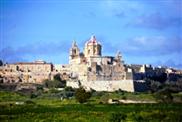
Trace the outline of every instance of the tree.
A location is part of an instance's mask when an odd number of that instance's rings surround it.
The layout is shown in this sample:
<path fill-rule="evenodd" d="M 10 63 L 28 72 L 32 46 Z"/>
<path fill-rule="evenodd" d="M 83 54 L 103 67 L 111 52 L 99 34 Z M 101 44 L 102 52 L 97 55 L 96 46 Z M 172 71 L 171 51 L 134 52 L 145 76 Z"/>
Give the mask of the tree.
<path fill-rule="evenodd" d="M 91 97 L 91 93 L 90 92 L 86 92 L 84 88 L 82 87 L 80 87 L 80 88 L 76 90 L 75 97 L 78 102 L 81 103 L 87 102 L 87 100 Z"/>
<path fill-rule="evenodd" d="M 65 87 L 66 85 L 66 81 L 61 79 L 61 74 L 59 73 L 54 76 L 54 80 L 58 85 L 58 87 Z"/>
<path fill-rule="evenodd" d="M 48 80 L 48 79 L 44 81 L 44 86 L 48 88 L 64 88 L 66 85 L 66 81 L 61 79 L 59 72 L 58 74 L 54 75 L 54 79 L 52 80 Z"/>
<path fill-rule="evenodd" d="M 60 73 L 59 73 L 55 75 L 54 76 L 54 80 L 62 81 L 61 76 L 60 78 Z"/>
<path fill-rule="evenodd" d="M 65 91 L 70 92 L 74 92 L 75 91 L 72 87 L 68 86 L 64 88 Z"/>
<path fill-rule="evenodd" d="M 0 66 L 3 66 L 3 62 L 4 61 L 0 60 Z"/>
<path fill-rule="evenodd" d="M 64 87 L 66 85 L 61 83 L 63 82 L 56 80 L 45 80 L 44 82 L 44 86 L 47 88 L 57 88 Z"/>

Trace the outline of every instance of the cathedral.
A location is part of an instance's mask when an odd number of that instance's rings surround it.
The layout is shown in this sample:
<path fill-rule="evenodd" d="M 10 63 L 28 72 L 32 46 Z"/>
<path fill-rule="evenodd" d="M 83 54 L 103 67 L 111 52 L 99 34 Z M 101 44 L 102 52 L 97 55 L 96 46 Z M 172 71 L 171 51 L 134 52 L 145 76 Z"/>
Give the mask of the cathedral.
<path fill-rule="evenodd" d="M 91 37 L 85 44 L 84 51 L 82 52 L 80 52 L 80 50 L 75 41 L 74 41 L 70 50 L 69 59 L 70 71 L 73 77 L 77 77 L 79 80 L 88 81 L 99 81 L 108 80 L 112 81 L 117 80 L 123 80 L 130 79 L 132 78 L 132 74 L 127 71 L 128 70 L 124 65 L 121 54 L 120 52 L 117 53 L 115 57 L 109 56 L 102 56 L 102 46 L 100 42 L 98 42 L 95 36 L 91 36 Z"/>
<path fill-rule="evenodd" d="M 73 43 L 71 49 L 70 47 L 69 56 L 69 67 L 70 79 L 67 83 L 68 86 L 77 87 L 79 87 L 79 84 L 86 87 L 97 90 L 103 90 L 112 91 L 116 89 L 120 89 L 122 85 L 122 87 L 127 89 L 129 85 L 129 87 L 133 85 L 133 75 L 132 70 L 125 66 L 120 52 L 117 52 L 116 56 L 102 56 L 102 47 L 101 43 L 97 40 L 95 36 L 91 36 L 91 37 L 85 44 L 85 46 L 82 53 L 80 50 L 78 46 L 75 41 Z M 131 91 L 133 90 L 132 88 Z"/>

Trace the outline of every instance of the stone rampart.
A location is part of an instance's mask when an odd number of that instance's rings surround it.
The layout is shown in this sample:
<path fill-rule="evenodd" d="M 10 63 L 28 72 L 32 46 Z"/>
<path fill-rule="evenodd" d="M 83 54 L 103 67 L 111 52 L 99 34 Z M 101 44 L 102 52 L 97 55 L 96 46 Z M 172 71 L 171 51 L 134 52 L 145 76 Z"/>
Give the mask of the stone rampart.
<path fill-rule="evenodd" d="M 120 80 L 118 81 L 80 81 L 80 83 L 75 81 L 69 81 L 67 82 L 67 86 L 70 86 L 74 88 L 78 88 L 79 86 L 79 84 L 88 90 L 91 89 L 98 91 L 111 91 L 109 92 L 115 91 L 120 89 L 124 91 L 133 92 L 135 91 L 134 86 L 134 81 L 132 80 Z"/>

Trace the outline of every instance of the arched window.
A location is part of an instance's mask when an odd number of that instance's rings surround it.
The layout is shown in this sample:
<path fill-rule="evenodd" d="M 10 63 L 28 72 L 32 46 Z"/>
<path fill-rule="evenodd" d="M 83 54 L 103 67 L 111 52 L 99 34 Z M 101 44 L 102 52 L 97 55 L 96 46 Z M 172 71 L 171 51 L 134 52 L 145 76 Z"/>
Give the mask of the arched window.
<path fill-rule="evenodd" d="M 73 54 L 76 54 L 76 49 L 74 49 L 73 52 Z"/>

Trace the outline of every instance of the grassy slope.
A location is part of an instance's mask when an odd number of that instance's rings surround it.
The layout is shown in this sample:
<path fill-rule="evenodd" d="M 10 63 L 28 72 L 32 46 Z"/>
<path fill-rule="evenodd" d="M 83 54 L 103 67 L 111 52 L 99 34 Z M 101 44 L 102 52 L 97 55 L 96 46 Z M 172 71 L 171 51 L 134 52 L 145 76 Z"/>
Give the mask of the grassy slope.
<path fill-rule="evenodd" d="M 153 119 L 160 120 L 162 119 L 167 120 L 172 118 L 178 119 L 181 115 L 181 113 L 180 104 L 144 104 L 138 105 L 140 104 L 119 105 L 100 105 L 98 104 L 92 105 L 84 104 L 86 105 L 74 104 L 66 104 L 68 105 L 63 105 L 58 107 L 50 106 L 30 105 L 22 105 L 16 106 L 18 105 L 8 106 L 0 106 L 0 112 L 1 114 L 0 118 L 3 120 L 22 121 L 29 121 L 42 120 L 46 121 L 51 120 L 55 121 L 59 120 L 66 121 L 87 121 L 91 122 L 96 121 L 108 121 L 111 114 L 112 113 L 116 113 L 120 112 L 123 114 L 127 115 L 127 120 L 132 120 L 134 116 L 140 116 L 145 119 L 151 120 Z M 154 115 L 157 118 L 153 118 Z"/>
<path fill-rule="evenodd" d="M 127 105 L 123 104 L 119 105 L 97 104 L 98 100 L 97 96 L 92 98 L 90 104 L 78 104 L 75 99 L 69 100 L 65 100 L 61 101 L 60 99 L 56 98 L 40 98 L 42 99 L 37 98 L 31 100 L 36 104 L 15 105 L 13 101 L 25 101 L 30 98 L 15 93 L 5 92 L 0 92 L 0 121 L 37 121 L 52 121 L 81 122 L 79 121 L 87 122 L 85 121 L 92 122 L 103 122 L 101 121 L 107 122 L 111 116 L 112 113 L 119 113 L 127 115 L 126 121 L 131 121 L 139 119 L 154 121 L 169 121 L 170 118 L 174 122 L 179 120 L 182 112 L 181 104 L 129 104 Z M 144 99 L 145 98 L 149 99 L 152 95 L 142 94 L 137 94 L 125 93 L 127 98 L 132 97 L 135 99 L 140 98 Z M 108 98 L 119 98 L 122 96 L 115 93 L 110 93 Z"/>

